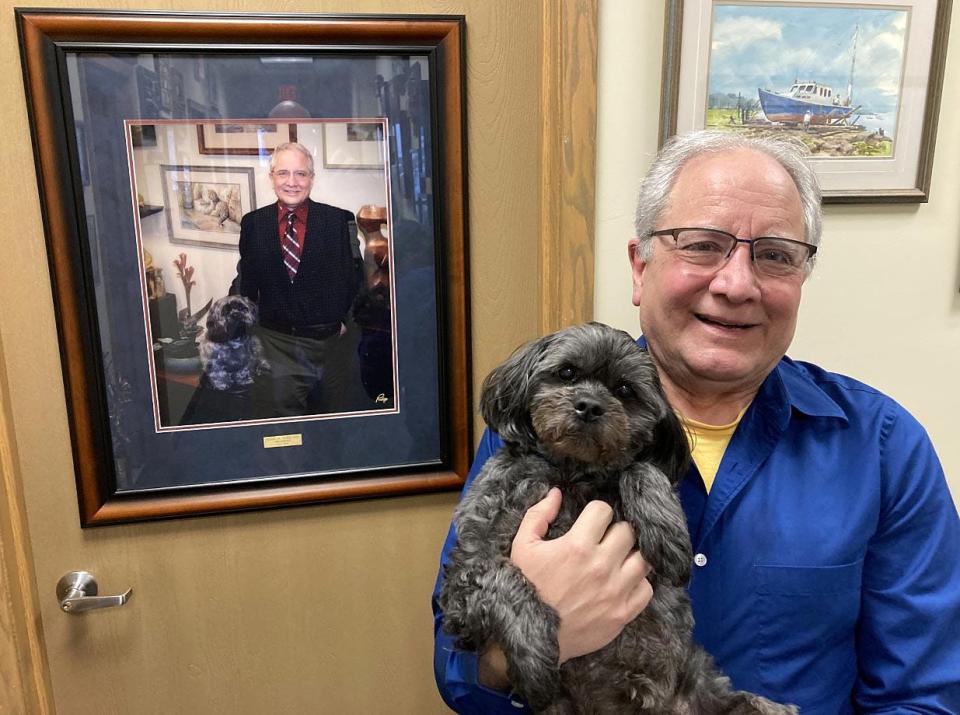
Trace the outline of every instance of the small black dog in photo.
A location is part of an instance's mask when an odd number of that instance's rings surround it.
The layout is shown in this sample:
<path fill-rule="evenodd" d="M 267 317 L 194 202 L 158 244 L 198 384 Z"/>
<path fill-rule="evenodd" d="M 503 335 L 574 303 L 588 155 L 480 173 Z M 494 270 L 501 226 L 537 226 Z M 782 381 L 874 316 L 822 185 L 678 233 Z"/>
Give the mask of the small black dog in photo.
<path fill-rule="evenodd" d="M 243 420 L 253 418 L 251 393 L 255 378 L 269 370 L 269 363 L 264 357 L 260 340 L 254 333 L 258 312 L 256 304 L 241 295 L 229 295 L 215 301 L 210 308 L 204 331 L 199 340 L 199 354 L 203 370 L 199 386 L 185 412 L 183 423 L 192 424 Z"/>
<path fill-rule="evenodd" d="M 217 300 L 212 306 L 206 322 L 206 328 L 199 342 L 200 356 L 204 374 L 213 390 L 223 391 L 245 389 L 252 385 L 255 377 L 270 367 L 264 358 L 260 340 L 253 333 L 253 328 L 257 321 L 257 306 L 249 299 L 239 295 L 229 295 Z"/>
<path fill-rule="evenodd" d="M 789 714 L 798 711 L 749 693 L 731 690 L 730 681 L 714 667 L 711 657 L 692 641 L 693 617 L 685 587 L 690 577 L 693 550 L 675 487 L 684 474 L 690 459 L 686 433 L 664 397 L 652 359 L 628 334 L 597 322 L 563 330 L 523 346 L 485 379 L 480 408 L 486 423 L 500 434 L 506 446 L 488 461 L 454 514 L 458 542 L 445 571 L 440 600 L 446 631 L 458 637 L 458 647 L 480 651 L 494 642 L 506 653 L 510 681 L 536 712 L 554 715 L 580 713 Z M 559 664 L 558 617 L 509 559 L 512 540 L 526 511 L 556 485 L 563 493 L 561 510 L 546 536 L 552 539 L 567 532 L 589 500 L 603 500 L 613 508 L 615 521 L 627 520 L 636 532 L 638 550 L 651 566 L 652 601 L 610 644 L 594 653 Z"/>

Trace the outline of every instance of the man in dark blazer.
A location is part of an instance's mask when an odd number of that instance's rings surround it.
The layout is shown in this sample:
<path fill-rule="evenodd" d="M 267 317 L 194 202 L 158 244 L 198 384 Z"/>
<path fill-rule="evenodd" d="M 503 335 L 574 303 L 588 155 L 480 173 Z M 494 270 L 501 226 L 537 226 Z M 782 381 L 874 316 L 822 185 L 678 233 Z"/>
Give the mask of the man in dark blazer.
<path fill-rule="evenodd" d="M 239 277 L 241 294 L 257 303 L 259 310 L 259 335 L 272 370 L 255 391 L 256 411 L 263 416 L 285 416 L 337 411 L 339 395 L 351 390 L 344 382 L 352 369 L 338 344 L 347 331 L 348 315 L 362 282 L 362 262 L 353 213 L 309 199 L 314 179 L 313 157 L 303 145 L 292 142 L 279 145 L 270 159 L 270 178 L 279 201 L 246 214 L 241 220 Z"/>

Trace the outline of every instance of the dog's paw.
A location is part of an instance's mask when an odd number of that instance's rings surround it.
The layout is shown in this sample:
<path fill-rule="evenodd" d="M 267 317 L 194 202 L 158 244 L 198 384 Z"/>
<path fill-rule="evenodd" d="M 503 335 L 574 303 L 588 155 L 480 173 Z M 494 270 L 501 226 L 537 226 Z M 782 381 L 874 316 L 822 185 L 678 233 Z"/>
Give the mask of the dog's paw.
<path fill-rule="evenodd" d="M 744 692 L 733 693 L 734 702 L 732 706 L 723 710 L 724 715 L 796 715 L 800 712 L 796 706 L 777 703 L 761 696 Z"/>
<path fill-rule="evenodd" d="M 689 581 L 691 576 L 693 557 L 692 550 L 684 547 L 690 543 L 665 540 L 659 553 L 655 556 L 651 556 L 649 561 L 653 570 L 654 578 L 658 581 L 677 587 L 684 587 Z"/>
<path fill-rule="evenodd" d="M 760 715 L 798 715 L 799 709 L 795 705 L 789 704 L 782 704 L 774 702 L 760 696 L 754 696 L 754 704 L 755 708 L 754 712 Z"/>

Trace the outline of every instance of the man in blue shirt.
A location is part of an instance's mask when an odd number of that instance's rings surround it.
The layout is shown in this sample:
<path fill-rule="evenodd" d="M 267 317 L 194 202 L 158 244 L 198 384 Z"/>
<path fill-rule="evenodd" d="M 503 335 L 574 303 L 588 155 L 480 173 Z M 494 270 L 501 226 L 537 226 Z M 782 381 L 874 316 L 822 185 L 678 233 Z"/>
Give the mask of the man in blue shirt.
<path fill-rule="evenodd" d="M 694 451 L 694 463 L 679 489 L 696 557 L 689 589 L 696 620 L 695 636 L 738 688 L 799 705 L 803 713 L 960 713 L 960 521 L 932 444 L 921 426 L 896 402 L 860 382 L 784 357 L 794 333 L 803 283 L 812 266 L 821 231 L 820 192 L 814 173 L 796 148 L 776 142 L 702 131 L 676 138 L 660 153 L 641 187 L 636 236 L 628 245 L 644 343 L 656 363 L 668 400 L 694 434 L 706 436 L 712 425 L 735 425 L 718 466 Z M 629 525 L 612 522 L 610 507 L 591 503 L 568 534 L 549 541 L 542 539 L 564 496 L 555 490 L 527 512 L 509 556 L 560 617 L 560 663 L 604 646 L 645 607 L 652 595 L 645 562 L 635 550 Z M 443 569 L 434 596 L 436 677 L 445 702 L 460 713 L 518 713 L 526 707 L 510 690 L 503 654 L 494 642 L 481 653 L 460 652 L 442 629 L 436 600 Z M 497 434 L 485 432 L 466 487 L 502 443 Z M 440 559 L 445 563 L 457 537 L 451 528 Z"/>

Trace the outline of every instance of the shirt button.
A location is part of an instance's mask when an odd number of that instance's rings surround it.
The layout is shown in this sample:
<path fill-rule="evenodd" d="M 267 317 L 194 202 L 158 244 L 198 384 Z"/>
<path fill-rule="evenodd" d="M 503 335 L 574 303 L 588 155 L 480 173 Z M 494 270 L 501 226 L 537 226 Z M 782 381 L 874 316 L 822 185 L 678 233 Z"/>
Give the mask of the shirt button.
<path fill-rule="evenodd" d="M 701 553 L 697 553 L 694 558 L 694 562 L 696 566 L 701 567 L 705 566 L 707 563 L 707 557 Z"/>

